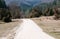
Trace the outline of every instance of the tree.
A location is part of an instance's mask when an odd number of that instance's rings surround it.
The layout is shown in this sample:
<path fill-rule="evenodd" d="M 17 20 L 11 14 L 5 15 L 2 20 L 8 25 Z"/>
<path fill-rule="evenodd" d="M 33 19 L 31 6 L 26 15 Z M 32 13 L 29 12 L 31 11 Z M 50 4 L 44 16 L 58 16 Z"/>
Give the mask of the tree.
<path fill-rule="evenodd" d="M 53 16 L 54 14 L 54 12 L 52 8 L 50 10 L 50 15 L 48 16 Z"/>
<path fill-rule="evenodd" d="M 5 22 L 11 22 L 12 20 L 11 19 L 11 15 L 10 11 L 9 11 L 7 6 L 6 5 L 4 0 L 0 0 L 0 19 Z"/>
<path fill-rule="evenodd" d="M 4 0 L 0 0 L 0 8 L 6 8 L 7 7 L 5 1 Z"/>
<path fill-rule="evenodd" d="M 20 5 L 19 7 L 16 2 L 11 2 L 8 6 L 10 10 L 10 12 L 12 16 L 13 19 L 20 18 L 22 16 L 21 11 Z"/>
<path fill-rule="evenodd" d="M 59 19 L 60 17 L 60 12 L 57 7 L 56 9 L 55 7 L 54 12 L 55 18 L 53 19 Z"/>
<path fill-rule="evenodd" d="M 42 15 L 42 11 L 37 8 L 33 8 L 35 9 L 32 9 L 31 13 L 29 15 L 30 18 L 36 17 L 40 17 Z"/>
<path fill-rule="evenodd" d="M 49 16 L 49 8 L 47 8 L 44 13 L 44 16 Z"/>
<path fill-rule="evenodd" d="M 5 22 L 11 22 L 12 21 L 11 18 L 12 17 L 10 11 L 7 9 L 2 9 L 1 14 L 0 12 L 1 18 L 1 20 Z"/>
<path fill-rule="evenodd" d="M 0 0 L 0 19 L 2 20 L 3 17 L 1 17 L 5 14 L 3 13 L 1 12 L 6 12 L 3 10 L 7 8 L 7 7 L 4 0 Z M 2 14 L 3 14 L 3 15 L 2 16 Z"/>
<path fill-rule="evenodd" d="M 12 22 L 12 19 L 11 21 L 12 17 L 10 12 L 7 8 L 3 21 L 4 19 L 4 22 Z"/>
<path fill-rule="evenodd" d="M 55 5 L 57 5 L 57 0 L 54 0 L 53 5 L 57 6 Z"/>
<path fill-rule="evenodd" d="M 44 15 L 47 16 L 53 16 L 54 14 L 53 8 L 47 8 L 45 11 Z"/>

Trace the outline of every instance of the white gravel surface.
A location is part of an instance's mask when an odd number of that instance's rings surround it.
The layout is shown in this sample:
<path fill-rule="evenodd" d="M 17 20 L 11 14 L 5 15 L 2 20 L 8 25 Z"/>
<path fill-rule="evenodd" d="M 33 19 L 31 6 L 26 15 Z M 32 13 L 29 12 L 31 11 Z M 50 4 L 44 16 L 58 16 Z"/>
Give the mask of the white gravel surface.
<path fill-rule="evenodd" d="M 55 39 L 55 38 L 51 36 L 44 32 L 43 31 L 36 23 L 29 19 L 22 19 L 23 21 L 23 23 L 18 26 L 20 26 L 16 32 L 16 37 L 15 35 L 14 39 Z"/>

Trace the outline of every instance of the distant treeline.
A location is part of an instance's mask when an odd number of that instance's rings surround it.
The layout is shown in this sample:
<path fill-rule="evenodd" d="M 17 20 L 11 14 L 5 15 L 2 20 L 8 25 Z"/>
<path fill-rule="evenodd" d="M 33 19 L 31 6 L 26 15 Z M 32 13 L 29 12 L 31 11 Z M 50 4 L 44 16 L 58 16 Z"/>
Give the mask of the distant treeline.
<path fill-rule="evenodd" d="M 26 17 L 31 18 L 32 18 L 44 16 L 55 16 L 54 20 L 55 19 L 59 19 L 60 17 L 60 8 L 56 7 L 52 8 L 53 7 L 49 8 L 48 7 L 43 11 L 39 8 L 35 8 L 37 7 L 33 8 L 30 12 L 30 14 Z"/>
<path fill-rule="evenodd" d="M 55 18 L 56 19 L 60 18 L 60 8 L 58 7 L 48 7 L 43 10 L 42 9 L 41 7 L 35 7 L 30 10 L 27 15 L 25 15 L 25 11 L 24 13 L 21 8 L 20 7 L 20 6 L 13 5 L 7 6 L 6 6 L 5 2 L 0 0 L 0 20 L 7 21 L 8 22 L 9 21 L 13 21 L 10 19 L 15 19 L 20 18 L 18 19 L 23 18 L 31 18 L 44 16 L 53 16 L 54 14 Z"/>

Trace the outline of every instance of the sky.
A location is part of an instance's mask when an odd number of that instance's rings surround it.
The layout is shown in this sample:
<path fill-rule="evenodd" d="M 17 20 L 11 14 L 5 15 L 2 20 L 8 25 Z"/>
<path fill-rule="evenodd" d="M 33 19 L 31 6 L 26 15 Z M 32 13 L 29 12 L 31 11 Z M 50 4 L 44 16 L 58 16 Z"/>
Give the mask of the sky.
<path fill-rule="evenodd" d="M 21 6 L 22 9 L 25 10 L 32 7 L 38 5 L 36 4 L 44 3 L 48 3 L 53 1 L 55 0 L 5 0 L 7 6 L 12 4 L 12 5 L 16 4 L 14 5 Z"/>
<path fill-rule="evenodd" d="M 36 3 L 40 2 L 45 3 L 43 2 L 47 3 L 45 2 L 51 2 L 55 0 L 5 0 L 7 5 L 8 4 L 9 4 L 13 1 L 20 3 L 21 2 L 26 2 L 24 3 L 31 2 L 38 2 Z"/>
<path fill-rule="evenodd" d="M 41 2 L 51 2 L 55 0 L 53 0 L 41 0 Z"/>

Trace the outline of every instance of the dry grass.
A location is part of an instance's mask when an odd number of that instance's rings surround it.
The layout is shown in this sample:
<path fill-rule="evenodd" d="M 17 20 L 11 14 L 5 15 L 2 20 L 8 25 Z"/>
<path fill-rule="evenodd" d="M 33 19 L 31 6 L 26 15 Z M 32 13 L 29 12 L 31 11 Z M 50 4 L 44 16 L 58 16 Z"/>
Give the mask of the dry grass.
<path fill-rule="evenodd" d="M 37 18 L 31 19 L 38 24 L 44 31 L 45 32 L 54 37 L 57 39 L 60 39 L 60 20 L 53 20 L 53 18 L 51 17 L 40 17 L 42 18 Z"/>
<path fill-rule="evenodd" d="M 4 37 L 8 35 L 10 33 L 14 33 L 12 32 L 14 28 L 18 27 L 18 26 L 22 21 L 19 19 L 13 19 L 13 22 L 7 23 L 5 23 L 0 21 L 0 37 Z"/>

